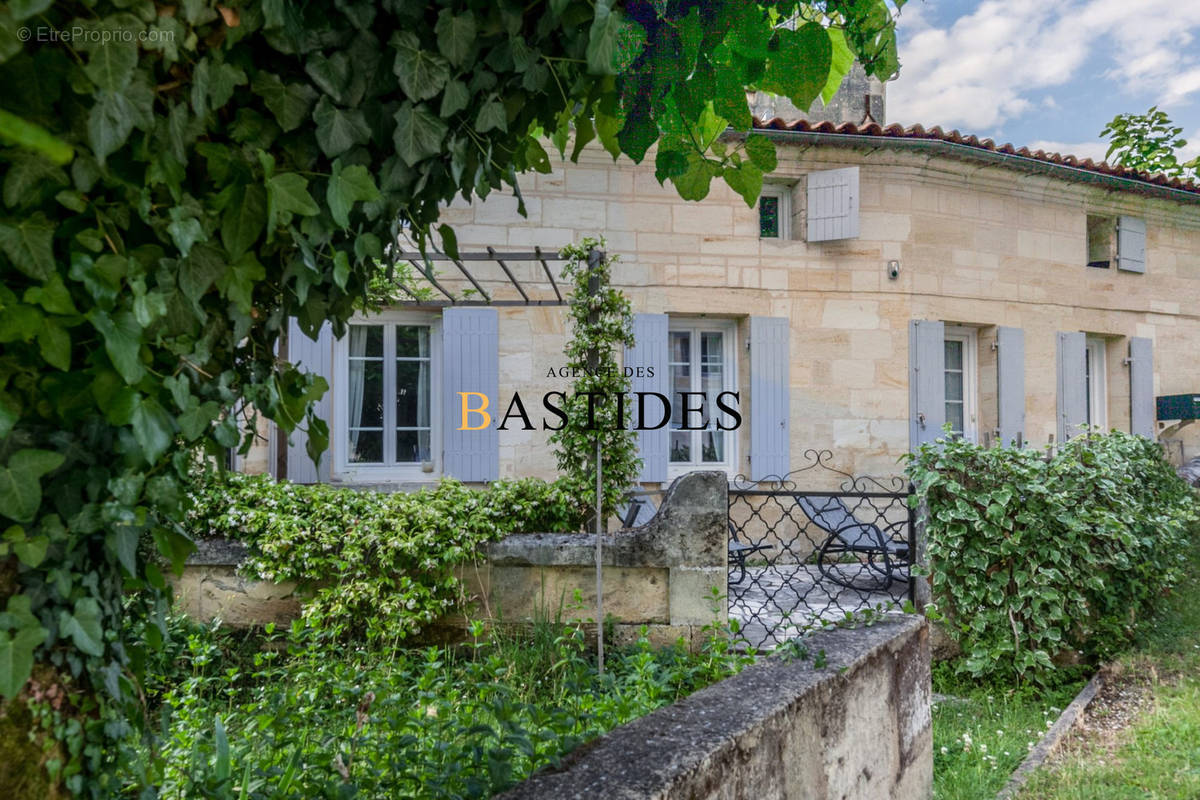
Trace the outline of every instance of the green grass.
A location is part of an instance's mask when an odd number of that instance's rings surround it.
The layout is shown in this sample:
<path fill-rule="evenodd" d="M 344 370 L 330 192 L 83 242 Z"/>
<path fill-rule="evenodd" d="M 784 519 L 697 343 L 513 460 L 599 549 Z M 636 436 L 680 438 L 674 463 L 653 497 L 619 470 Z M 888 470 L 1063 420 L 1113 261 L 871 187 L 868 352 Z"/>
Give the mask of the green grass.
<path fill-rule="evenodd" d="M 939 702 L 933 712 L 934 776 L 934 797 L 938 800 L 990 800 L 1083 685 L 1077 673 L 1053 688 L 1040 690 L 1027 686 L 1019 688 L 979 685 L 952 675 L 950 664 L 937 664 L 934 670 L 933 691 L 959 699 Z"/>
<path fill-rule="evenodd" d="M 1193 800 L 1200 797 L 1200 601 L 1200 541 L 1194 541 L 1188 578 L 1179 585 L 1162 610 L 1148 625 L 1134 652 L 1123 658 L 1126 674 L 1146 676 L 1152 700 L 1149 709 L 1131 727 L 1120 733 L 1115 750 L 1092 747 L 1069 755 L 1062 763 L 1039 770 L 1021 796 L 1021 800 Z"/>

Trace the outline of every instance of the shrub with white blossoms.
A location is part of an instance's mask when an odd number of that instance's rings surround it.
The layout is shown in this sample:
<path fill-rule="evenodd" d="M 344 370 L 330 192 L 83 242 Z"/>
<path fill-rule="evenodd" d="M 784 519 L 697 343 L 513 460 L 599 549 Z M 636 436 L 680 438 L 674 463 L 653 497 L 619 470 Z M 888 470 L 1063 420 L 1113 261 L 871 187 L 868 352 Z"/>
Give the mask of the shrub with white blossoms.
<path fill-rule="evenodd" d="M 209 473 L 198 478 L 192 488 L 187 523 L 193 538 L 221 537 L 248 543 L 251 553 L 241 570 L 250 577 L 279 582 L 295 582 L 308 597 L 303 608 L 304 617 L 349 634 L 366 634 L 368 639 L 391 641 L 406 638 L 449 611 L 461 606 L 466 598 L 453 568 L 473 560 L 480 545 L 514 532 L 577 531 L 582 523 L 580 506 L 561 483 L 530 479 L 493 482 L 485 489 L 472 489 L 450 478 L 433 487 L 412 493 L 388 493 L 293 483 L 237 473 Z"/>

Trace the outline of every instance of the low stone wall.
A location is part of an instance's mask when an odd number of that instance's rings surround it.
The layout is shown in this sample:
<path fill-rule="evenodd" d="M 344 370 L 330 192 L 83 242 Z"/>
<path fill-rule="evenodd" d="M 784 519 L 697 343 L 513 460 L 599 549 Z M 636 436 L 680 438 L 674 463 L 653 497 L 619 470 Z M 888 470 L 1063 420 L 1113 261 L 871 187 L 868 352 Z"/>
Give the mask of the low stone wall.
<path fill-rule="evenodd" d="M 727 575 L 727 483 L 723 472 L 696 472 L 681 477 L 669 488 L 658 514 L 644 526 L 602 537 L 605 614 L 616 618 L 619 638 L 629 638 L 646 626 L 653 641 L 670 642 L 681 636 L 691 642 L 699 641 L 704 626 L 727 619 L 725 600 L 714 602 L 713 589 L 725 595 Z M 473 616 L 512 622 L 595 617 L 595 534 L 516 534 L 489 546 L 485 560 L 458 569 L 466 590 L 477 602 Z M 300 611 L 295 585 L 267 583 L 239 577 L 237 567 L 247 553 L 241 544 L 222 541 L 204 541 L 188 561 L 183 575 L 175 581 L 176 593 L 186 614 L 205 621 L 218 617 L 233 627 L 290 622 Z M 451 616 L 435 626 L 439 637 L 464 627 L 465 617 Z"/>
<path fill-rule="evenodd" d="M 500 796 L 504 800 L 567 800 L 571 798 L 605 798 L 609 800 L 725 800 L 789 798 L 795 800 L 922 800 L 932 795 L 929 632 L 927 624 L 917 616 L 893 617 L 868 628 L 830 630 L 816 634 L 807 641 L 808 659 L 770 658 L 735 676 L 614 731 L 568 756 L 558 770 L 540 773 Z M 825 666 L 814 667 L 815 655 L 824 650 Z"/>

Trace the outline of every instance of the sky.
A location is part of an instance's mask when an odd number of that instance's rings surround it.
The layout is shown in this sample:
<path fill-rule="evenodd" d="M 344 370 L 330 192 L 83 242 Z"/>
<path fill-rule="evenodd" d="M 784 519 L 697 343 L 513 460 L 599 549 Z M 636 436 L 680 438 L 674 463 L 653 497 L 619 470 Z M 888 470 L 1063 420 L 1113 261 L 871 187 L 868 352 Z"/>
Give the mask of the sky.
<path fill-rule="evenodd" d="M 1155 104 L 1168 114 L 1189 144 L 1182 152 L 1185 159 L 1200 154 L 1200 0 L 907 0 L 897 24 L 901 69 L 898 78 L 887 85 L 887 123 L 936 125 L 1023 146 L 1102 160 L 1108 147 L 1099 132 L 1118 113 L 1142 113 Z"/>

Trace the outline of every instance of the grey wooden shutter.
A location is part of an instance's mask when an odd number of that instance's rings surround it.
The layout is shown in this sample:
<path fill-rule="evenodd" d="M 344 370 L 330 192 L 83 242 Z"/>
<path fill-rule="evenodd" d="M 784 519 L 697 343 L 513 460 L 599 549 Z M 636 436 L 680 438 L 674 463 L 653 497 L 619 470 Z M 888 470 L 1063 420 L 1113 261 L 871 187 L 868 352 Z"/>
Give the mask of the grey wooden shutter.
<path fill-rule="evenodd" d="M 635 369 L 635 375 L 631 377 L 631 392 L 656 392 L 675 402 L 670 396 L 668 358 L 668 316 L 664 314 L 636 313 L 633 318 L 634 346 L 625 350 L 624 365 Z M 639 457 L 643 460 L 638 479 L 642 483 L 667 482 L 669 438 L 669 423 L 660 429 L 636 431 Z M 646 407 L 652 421 L 657 421 L 658 403 L 652 398 L 647 398 Z M 636 425 L 637 412 L 636 398 L 631 412 Z M 639 367 L 643 371 L 639 377 L 636 373 Z"/>
<path fill-rule="evenodd" d="M 295 318 L 289 320 L 288 343 L 289 362 L 307 372 L 317 374 L 325 378 L 331 388 L 313 406 L 317 416 L 326 422 L 330 429 L 332 444 L 335 426 L 330 418 L 333 381 L 333 338 L 330 323 L 325 323 L 320 329 L 316 340 L 310 338 L 301 331 Z M 319 464 L 314 464 L 306 450 L 308 438 L 305 432 L 297 428 L 290 436 L 287 447 L 287 479 L 299 483 L 329 482 L 330 476 L 330 453 L 328 449 L 322 454 Z"/>
<path fill-rule="evenodd" d="M 1129 341 L 1129 360 L 1131 433 L 1154 439 L 1156 413 L 1153 383 L 1153 343 L 1151 339 L 1133 336 Z"/>
<path fill-rule="evenodd" d="M 910 449 L 915 450 L 922 444 L 932 442 L 943 433 L 942 428 L 945 422 L 945 327 L 942 321 L 911 320 L 909 328 Z"/>
<path fill-rule="evenodd" d="M 751 433 L 750 474 L 752 480 L 762 480 L 772 476 L 785 476 L 790 468 L 790 370 L 789 319 L 781 317 L 750 317 L 750 421 Z"/>
<path fill-rule="evenodd" d="M 503 414 L 499 396 L 498 314 L 495 308 L 447 308 L 443 316 L 443 473 L 463 481 L 474 482 L 495 480 L 499 474 L 498 416 Z M 458 430 L 462 423 L 462 398 L 459 392 L 476 392 L 484 394 L 489 400 L 488 412 L 491 416 L 491 424 L 480 430 Z M 471 407 L 478 407 L 479 402 L 473 399 Z M 471 423 L 479 419 L 477 415 L 471 415 Z"/>
<path fill-rule="evenodd" d="M 1118 269 L 1131 272 L 1142 273 L 1146 271 L 1146 227 L 1145 220 L 1141 218 L 1128 216 L 1120 216 L 1117 223 L 1118 245 L 1118 254 L 1117 263 Z"/>
<path fill-rule="evenodd" d="M 1080 433 L 1080 426 L 1086 424 L 1088 415 L 1086 376 L 1086 338 L 1083 332 L 1058 332 L 1057 337 L 1057 402 L 1058 422 L 1057 433 L 1058 441 L 1064 441 Z"/>
<path fill-rule="evenodd" d="M 815 172 L 807 174 L 807 240 L 811 242 L 854 238 L 859 236 L 859 167 L 851 167 L 840 169 Z"/>
<path fill-rule="evenodd" d="M 997 332 L 998 433 L 1001 445 L 1011 446 L 1019 436 L 1023 437 L 1025 418 L 1024 351 L 1023 329 L 1009 327 L 998 327 Z"/>

